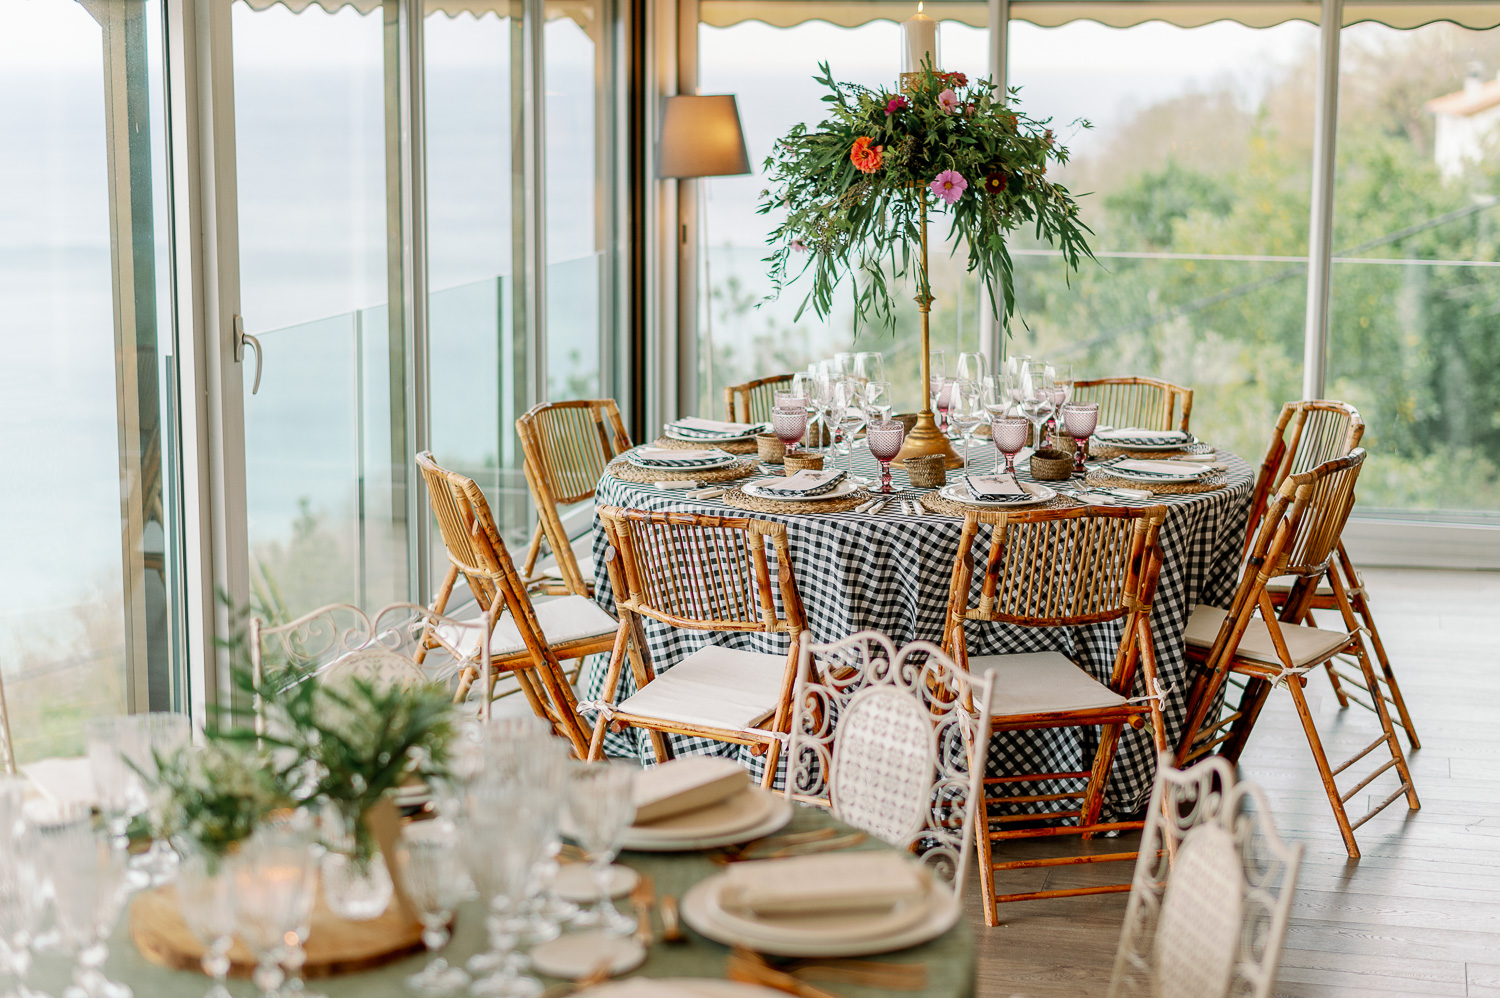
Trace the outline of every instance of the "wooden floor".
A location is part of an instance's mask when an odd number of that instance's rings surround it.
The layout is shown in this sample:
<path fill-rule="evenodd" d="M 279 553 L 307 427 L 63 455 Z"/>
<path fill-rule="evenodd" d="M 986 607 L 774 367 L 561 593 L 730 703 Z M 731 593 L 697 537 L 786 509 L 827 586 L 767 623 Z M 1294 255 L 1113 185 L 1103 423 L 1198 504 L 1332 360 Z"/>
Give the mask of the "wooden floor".
<path fill-rule="evenodd" d="M 1365 572 L 1375 614 L 1424 746 L 1409 757 L 1423 808 L 1414 813 L 1395 803 L 1356 832 L 1364 858 L 1347 859 L 1289 698 L 1278 690 L 1263 714 L 1242 759 L 1242 774 L 1267 788 L 1281 834 L 1306 844 L 1306 853 L 1276 995 L 1337 997 L 1408 995 L 1500 996 L 1500 573 L 1375 570 Z M 967 892 L 979 947 L 978 994 L 990 998 L 1104 995 L 1126 903 L 1123 894 L 1006 905 L 999 928 L 984 927 L 975 889 Z M 1373 714 L 1354 706 L 1341 713 L 1322 674 L 1312 677 L 1307 690 L 1335 762 L 1367 743 L 1378 729 Z M 1051 884 L 1128 881 L 1124 865 L 1110 864 L 1053 872 Z M 1385 798 L 1390 772 L 1349 805 L 1352 814 L 1358 802 Z"/>

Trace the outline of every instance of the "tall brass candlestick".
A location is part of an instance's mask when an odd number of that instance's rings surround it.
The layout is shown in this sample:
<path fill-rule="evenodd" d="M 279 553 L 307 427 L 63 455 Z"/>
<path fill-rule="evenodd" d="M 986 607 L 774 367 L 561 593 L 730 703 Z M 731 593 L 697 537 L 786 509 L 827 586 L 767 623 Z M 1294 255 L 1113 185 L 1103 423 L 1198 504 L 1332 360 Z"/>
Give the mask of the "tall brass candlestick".
<path fill-rule="evenodd" d="M 920 192 L 920 257 L 921 267 L 918 292 L 915 299 L 919 307 L 921 324 L 921 347 L 920 370 L 923 402 L 916 421 L 893 465 L 903 465 L 908 458 L 940 454 L 944 456 L 946 468 L 961 466 L 962 461 L 950 442 L 938 429 L 931 406 L 930 349 L 930 332 L 929 328 L 931 304 L 935 300 L 931 293 L 928 260 L 927 190 L 919 184 Z"/>

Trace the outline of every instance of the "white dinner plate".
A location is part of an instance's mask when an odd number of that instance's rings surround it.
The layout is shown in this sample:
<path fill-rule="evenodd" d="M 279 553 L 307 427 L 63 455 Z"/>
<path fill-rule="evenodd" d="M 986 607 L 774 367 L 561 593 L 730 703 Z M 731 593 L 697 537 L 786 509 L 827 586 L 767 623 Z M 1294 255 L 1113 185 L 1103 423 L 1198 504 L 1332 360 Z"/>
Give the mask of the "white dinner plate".
<path fill-rule="evenodd" d="M 1208 466 L 1187 464 L 1183 471 L 1176 474 L 1156 472 L 1145 472 L 1122 468 L 1113 463 L 1107 463 L 1101 468 L 1110 476 L 1144 484 L 1163 484 L 1192 482 L 1200 480 L 1212 474 L 1214 469 Z"/>
<path fill-rule="evenodd" d="M 771 797 L 775 802 L 763 819 L 756 824 L 733 831 L 687 838 L 640 838 L 635 835 L 640 830 L 633 827 L 625 835 L 621 848 L 645 852 L 676 852 L 701 850 L 745 843 L 777 832 L 793 820 L 793 808 L 791 803 L 781 796 L 759 788 L 753 788 L 751 792 Z"/>
<path fill-rule="evenodd" d="M 840 498 L 854 493 L 862 487 L 859 481 L 846 477 L 834 489 L 815 495 L 781 495 L 764 492 L 759 486 L 769 482 L 773 483 L 781 479 L 773 478 L 760 479 L 742 486 L 742 490 L 752 496 L 765 499 L 796 502 L 800 501 L 823 500 Z"/>
<path fill-rule="evenodd" d="M 895 951 L 924 943 L 941 936 L 955 925 L 961 914 L 960 906 L 947 889 L 936 888 L 929 895 L 930 903 L 925 917 L 907 930 L 887 936 L 835 942 L 820 938 L 809 938 L 788 942 L 762 938 L 731 929 L 716 920 L 711 913 L 710 900 L 726 875 L 721 873 L 698 882 L 681 898 L 681 915 L 688 925 L 705 937 L 727 945 L 741 944 L 766 954 L 791 957 L 855 957 Z"/>
<path fill-rule="evenodd" d="M 627 463 L 636 468 L 651 471 L 689 471 L 714 470 L 730 466 L 740 459 L 733 456 L 709 462 L 686 464 L 664 464 L 641 459 L 635 459 L 627 454 Z"/>
<path fill-rule="evenodd" d="M 972 506 L 997 509 L 1006 508 L 1025 508 L 1048 502 L 1057 496 L 1056 490 L 1034 483 L 1017 481 L 1020 486 L 1029 493 L 1029 497 L 998 501 L 975 499 L 970 493 L 966 485 L 961 482 L 952 483 L 940 489 L 940 495 L 949 500 Z"/>
<path fill-rule="evenodd" d="M 843 944 L 852 941 L 884 939 L 904 933 L 927 919 L 935 891 L 930 889 L 919 897 L 904 901 L 883 910 L 876 909 L 863 912 L 844 912 L 834 915 L 823 912 L 797 916 L 760 917 L 723 905 L 722 890 L 711 891 L 705 901 L 709 917 L 726 931 L 747 938 L 776 941 L 785 944 L 809 944 L 819 941 L 831 944 Z M 727 880 L 719 879 L 720 888 L 727 886 Z M 924 872 L 925 879 L 930 883 L 931 877 Z"/>
<path fill-rule="evenodd" d="M 693 978 L 634 978 L 621 981 L 609 982 L 588 991 L 590 998 L 638 998 L 659 993 L 651 988 L 655 984 L 670 985 L 673 998 L 679 993 L 699 998 L 785 998 L 785 993 L 756 985 L 724 980 Z"/>
<path fill-rule="evenodd" d="M 769 819 L 785 798 L 758 787 L 747 787 L 742 791 L 713 804 L 646 824 L 632 825 L 627 834 L 627 843 L 654 844 L 719 837 L 738 833 L 757 826 Z"/>

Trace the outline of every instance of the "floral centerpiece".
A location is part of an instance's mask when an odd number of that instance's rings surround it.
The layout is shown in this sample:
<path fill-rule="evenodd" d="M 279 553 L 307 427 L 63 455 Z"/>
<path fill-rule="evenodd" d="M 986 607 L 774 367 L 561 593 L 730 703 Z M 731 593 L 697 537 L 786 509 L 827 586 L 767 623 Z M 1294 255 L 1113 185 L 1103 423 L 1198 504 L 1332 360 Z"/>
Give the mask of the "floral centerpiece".
<path fill-rule="evenodd" d="M 292 798 L 267 753 L 213 739 L 201 748 L 185 747 L 156 759 L 156 773 L 146 778 L 152 797 L 152 831 L 170 840 L 180 853 L 202 855 L 213 869 L 255 831 L 268 815 L 292 805 Z"/>
<path fill-rule="evenodd" d="M 891 280 L 914 274 L 923 311 L 932 302 L 926 266 L 926 213 L 931 205 L 951 217 L 951 237 L 964 245 L 970 271 L 976 272 L 994 302 L 997 287 L 1007 318 L 1014 313 L 1013 266 L 1005 244 L 1008 232 L 1032 224 L 1038 237 L 1059 248 L 1070 270 L 1090 253 L 1076 201 L 1065 187 L 1047 179 L 1048 164 L 1066 164 L 1068 153 L 1045 123 L 1028 118 L 993 82 L 935 70 L 928 61 L 920 72 L 907 75 L 901 93 L 835 82 L 825 62 L 815 80 L 828 89 L 829 116 L 813 129 L 800 124 L 778 141 L 765 166 L 773 187 L 762 193 L 761 214 L 786 212 L 767 240 L 775 249 L 768 258 L 775 296 L 809 269 L 813 284 L 797 315 L 810 303 L 821 318 L 830 315 L 836 286 L 851 275 L 856 327 L 873 322 L 889 329 L 895 324 Z"/>

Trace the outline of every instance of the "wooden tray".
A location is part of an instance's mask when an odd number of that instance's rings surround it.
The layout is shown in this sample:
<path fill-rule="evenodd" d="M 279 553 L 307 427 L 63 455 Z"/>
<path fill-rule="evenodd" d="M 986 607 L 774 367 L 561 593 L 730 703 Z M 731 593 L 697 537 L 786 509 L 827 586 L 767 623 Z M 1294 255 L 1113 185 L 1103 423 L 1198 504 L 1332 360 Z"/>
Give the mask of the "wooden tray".
<path fill-rule="evenodd" d="M 325 906 L 321 893 L 311 918 L 311 931 L 306 944 L 307 959 L 302 971 L 306 978 L 326 977 L 374 968 L 423 949 L 421 925 L 407 920 L 394 900 L 382 917 L 363 922 L 351 922 L 338 918 Z M 146 960 L 169 969 L 202 972 L 200 961 L 205 949 L 181 919 L 174 887 L 168 885 L 138 894 L 130 906 L 130 936 Z M 255 967 L 254 957 L 238 938 L 230 952 L 232 978 L 249 978 Z"/>

